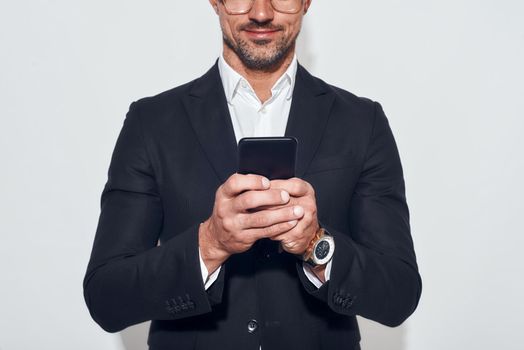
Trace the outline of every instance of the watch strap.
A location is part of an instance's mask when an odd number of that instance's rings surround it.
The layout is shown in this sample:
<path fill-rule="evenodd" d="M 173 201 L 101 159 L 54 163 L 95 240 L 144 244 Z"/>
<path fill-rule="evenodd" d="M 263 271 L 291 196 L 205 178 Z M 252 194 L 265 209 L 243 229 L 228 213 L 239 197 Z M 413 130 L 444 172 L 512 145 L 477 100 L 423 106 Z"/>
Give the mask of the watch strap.
<path fill-rule="evenodd" d="M 325 235 L 325 230 L 321 227 L 316 231 L 315 235 L 308 245 L 308 247 L 302 257 L 303 261 L 304 261 L 311 264 L 313 262 L 311 258 L 312 258 L 314 251 L 315 244 Z"/>

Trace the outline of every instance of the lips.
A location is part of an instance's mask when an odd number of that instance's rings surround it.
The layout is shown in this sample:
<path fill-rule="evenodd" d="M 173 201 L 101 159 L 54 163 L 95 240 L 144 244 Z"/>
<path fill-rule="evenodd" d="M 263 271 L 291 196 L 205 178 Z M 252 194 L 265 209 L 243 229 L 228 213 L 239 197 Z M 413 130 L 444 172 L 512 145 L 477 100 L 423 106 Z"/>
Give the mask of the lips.
<path fill-rule="evenodd" d="M 264 40 L 270 39 L 276 35 L 280 31 L 284 29 L 279 26 L 271 24 L 261 25 L 256 25 L 251 23 L 244 25 L 239 29 L 245 32 L 249 38 L 256 40 Z"/>
<path fill-rule="evenodd" d="M 280 30 L 265 30 L 267 29 L 262 30 L 258 29 L 260 30 L 245 30 L 245 33 L 251 38 L 260 40 L 261 39 L 269 39 L 276 35 L 279 31 Z"/>

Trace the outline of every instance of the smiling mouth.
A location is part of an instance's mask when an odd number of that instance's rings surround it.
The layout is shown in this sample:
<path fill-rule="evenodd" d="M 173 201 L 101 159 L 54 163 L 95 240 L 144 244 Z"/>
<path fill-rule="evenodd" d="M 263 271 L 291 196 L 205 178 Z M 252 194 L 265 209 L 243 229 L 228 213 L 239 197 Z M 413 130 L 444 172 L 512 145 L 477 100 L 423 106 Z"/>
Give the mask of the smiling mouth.
<path fill-rule="evenodd" d="M 249 31 L 245 31 L 249 34 L 256 35 L 268 35 L 273 34 L 278 32 L 279 31 L 271 30 L 257 31 L 253 31 L 247 30 Z"/>
<path fill-rule="evenodd" d="M 259 38 L 268 38 L 277 33 L 278 32 L 284 29 L 279 26 L 271 24 L 273 23 L 268 23 L 260 24 L 251 22 L 240 27 L 240 30 L 245 31 L 249 36 Z"/>
<path fill-rule="evenodd" d="M 255 40 L 269 40 L 273 38 L 280 30 L 276 29 L 246 29 L 244 30 L 248 37 Z"/>

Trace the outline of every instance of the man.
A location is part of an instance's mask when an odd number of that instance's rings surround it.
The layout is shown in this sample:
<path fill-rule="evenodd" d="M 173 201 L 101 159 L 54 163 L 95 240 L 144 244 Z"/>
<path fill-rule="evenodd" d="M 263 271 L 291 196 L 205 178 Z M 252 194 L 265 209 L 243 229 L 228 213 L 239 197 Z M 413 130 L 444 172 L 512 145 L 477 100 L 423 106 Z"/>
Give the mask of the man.
<path fill-rule="evenodd" d="M 133 102 L 116 145 L 102 199 L 102 212 L 84 284 L 85 299 L 92 316 L 106 331 L 115 332 L 131 325 L 152 319 L 148 343 L 151 349 L 360 349 L 356 314 L 390 326 L 398 326 L 415 310 L 422 290 L 410 233 L 402 170 L 394 140 L 380 105 L 324 83 L 296 63 L 295 42 L 312 0 L 209 0 L 218 15 L 223 34 L 223 54 L 214 67 L 199 79 L 154 97 Z M 298 138 L 297 178 L 270 181 L 262 176 L 236 174 L 237 142 L 242 136 L 285 136 Z"/>

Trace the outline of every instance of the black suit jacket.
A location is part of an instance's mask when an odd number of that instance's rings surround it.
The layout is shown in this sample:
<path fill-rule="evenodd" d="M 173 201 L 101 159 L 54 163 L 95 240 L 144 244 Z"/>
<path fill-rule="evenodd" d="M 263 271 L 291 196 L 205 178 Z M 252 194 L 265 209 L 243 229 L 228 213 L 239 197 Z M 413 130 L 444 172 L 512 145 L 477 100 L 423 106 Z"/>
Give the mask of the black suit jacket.
<path fill-rule="evenodd" d="M 106 331 L 115 332 L 144 321 L 152 320 L 148 343 L 152 349 L 259 349 L 260 344 L 264 350 L 285 349 L 357 349 L 360 337 L 355 315 L 360 315 L 389 326 L 400 325 L 415 309 L 422 291 L 410 232 L 402 170 L 396 146 L 386 118 L 379 104 L 353 95 L 312 76 L 299 65 L 286 134 L 299 140 L 297 175 L 312 184 L 316 193 L 319 220 L 334 238 L 336 245 L 330 280 L 319 289 L 313 286 L 302 271 L 302 263 L 288 253 L 278 253 L 275 241 L 261 240 L 246 253 L 232 256 L 222 268 L 217 281 L 206 291 L 201 276 L 198 253 L 198 226 L 212 213 L 215 191 L 237 168 L 237 146 L 218 69 L 216 65 L 200 78 L 154 97 L 132 103 L 115 148 L 101 202 L 101 213 L 92 253 L 84 282 L 85 299 L 93 319 Z"/>

